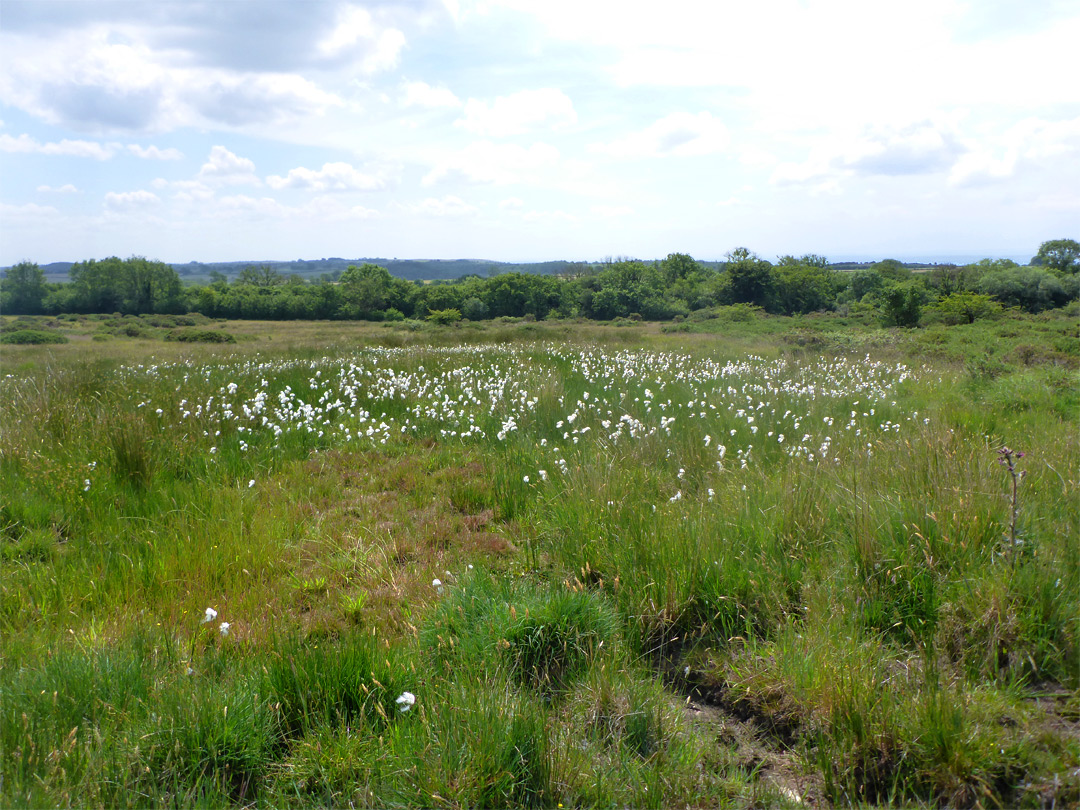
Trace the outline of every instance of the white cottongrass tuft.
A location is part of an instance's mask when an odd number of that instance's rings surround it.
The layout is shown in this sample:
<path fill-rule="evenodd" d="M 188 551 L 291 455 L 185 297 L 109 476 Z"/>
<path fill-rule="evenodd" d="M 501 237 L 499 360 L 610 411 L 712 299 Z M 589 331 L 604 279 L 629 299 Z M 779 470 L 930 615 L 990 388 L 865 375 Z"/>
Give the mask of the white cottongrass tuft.
<path fill-rule="evenodd" d="M 207 607 L 202 621 L 203 625 L 212 621 L 217 617 L 218 613 L 214 608 Z"/>
<path fill-rule="evenodd" d="M 228 636 L 230 627 L 231 626 L 229 622 L 221 622 L 219 626 L 219 631 L 221 636 Z"/>
<path fill-rule="evenodd" d="M 409 711 L 415 703 L 416 697 L 412 692 L 405 691 L 395 701 L 397 704 L 401 713 L 405 713 Z"/>

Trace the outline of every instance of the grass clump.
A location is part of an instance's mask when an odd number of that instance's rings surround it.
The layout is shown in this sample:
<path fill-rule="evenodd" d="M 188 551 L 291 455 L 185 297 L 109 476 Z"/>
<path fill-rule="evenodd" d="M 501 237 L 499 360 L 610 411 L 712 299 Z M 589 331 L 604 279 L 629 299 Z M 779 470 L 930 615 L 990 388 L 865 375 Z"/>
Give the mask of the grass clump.
<path fill-rule="evenodd" d="M 422 643 L 445 668 L 464 661 L 492 672 L 506 671 L 514 681 L 546 695 L 562 694 L 589 670 L 605 645 L 614 642 L 618 626 L 615 616 L 600 596 L 586 591 L 563 588 L 548 590 L 525 584 L 515 585 L 500 582 L 485 574 L 477 574 L 468 578 L 439 604 L 422 636 Z"/>
<path fill-rule="evenodd" d="M 281 733 L 287 738 L 302 736 L 314 729 L 326 726 L 335 728 L 358 724 L 382 729 L 400 712 L 394 700 L 406 690 L 407 680 L 403 667 L 391 665 L 385 650 L 379 652 L 377 640 L 371 634 L 349 634 L 332 643 L 325 640 L 304 642 L 292 640 L 277 644 L 265 666 L 261 691 L 274 706 Z"/>

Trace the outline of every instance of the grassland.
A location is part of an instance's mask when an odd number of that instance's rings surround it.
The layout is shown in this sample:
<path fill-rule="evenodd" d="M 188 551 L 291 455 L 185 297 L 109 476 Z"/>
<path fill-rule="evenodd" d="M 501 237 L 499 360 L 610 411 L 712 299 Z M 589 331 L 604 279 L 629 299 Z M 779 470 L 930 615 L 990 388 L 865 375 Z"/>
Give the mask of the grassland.
<path fill-rule="evenodd" d="M 734 307 L 680 325 L 493 322 L 444 329 L 418 324 L 200 322 L 236 343 L 166 342 L 172 325 L 141 319 L 28 319 L 24 326 L 65 334 L 67 345 L 3 346 L 0 386 L 0 803 L 4 806 L 847 806 L 1075 806 L 1080 800 L 1080 335 L 1074 310 L 899 332 L 840 318 L 770 318 Z"/>

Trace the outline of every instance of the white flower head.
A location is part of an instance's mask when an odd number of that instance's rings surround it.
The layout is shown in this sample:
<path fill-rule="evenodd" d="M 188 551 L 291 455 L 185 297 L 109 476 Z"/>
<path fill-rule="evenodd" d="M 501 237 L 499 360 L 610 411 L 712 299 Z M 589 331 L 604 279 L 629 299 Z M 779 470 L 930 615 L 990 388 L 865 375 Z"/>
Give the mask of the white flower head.
<path fill-rule="evenodd" d="M 247 485 L 249 487 L 247 488 L 251 488 L 256 484 L 255 479 L 250 479 Z"/>
<path fill-rule="evenodd" d="M 205 612 L 202 622 L 203 624 L 208 623 L 212 621 L 217 617 L 218 613 L 214 608 L 208 607 Z"/>
<path fill-rule="evenodd" d="M 219 626 L 219 631 L 222 636 L 226 636 L 229 634 L 230 624 L 229 622 L 221 622 Z"/>
<path fill-rule="evenodd" d="M 405 713 L 409 711 L 415 703 L 416 697 L 412 692 L 405 691 L 395 701 L 397 704 L 401 713 Z"/>

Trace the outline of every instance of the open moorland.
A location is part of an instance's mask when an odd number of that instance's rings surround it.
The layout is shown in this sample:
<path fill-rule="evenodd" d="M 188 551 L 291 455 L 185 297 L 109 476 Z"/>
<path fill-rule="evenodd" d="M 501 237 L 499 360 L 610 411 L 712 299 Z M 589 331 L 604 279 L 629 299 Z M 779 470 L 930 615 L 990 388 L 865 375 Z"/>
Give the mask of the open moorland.
<path fill-rule="evenodd" d="M 4 345 L 0 357 L 0 806 L 658 807 L 843 806 L 1065 807 L 1080 804 L 1080 330 L 1076 304 L 1035 315 L 1008 311 L 970 323 L 901 331 L 832 315 L 779 318 L 745 306 L 715 308 L 708 318 L 673 323 L 494 320 L 442 326 L 426 323 L 200 321 L 189 343 L 159 317 L 25 317 L 22 327 L 68 340 L 63 345 Z"/>

